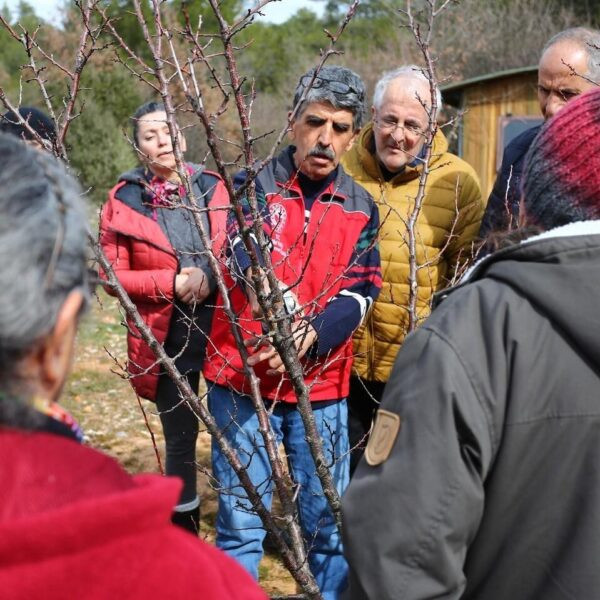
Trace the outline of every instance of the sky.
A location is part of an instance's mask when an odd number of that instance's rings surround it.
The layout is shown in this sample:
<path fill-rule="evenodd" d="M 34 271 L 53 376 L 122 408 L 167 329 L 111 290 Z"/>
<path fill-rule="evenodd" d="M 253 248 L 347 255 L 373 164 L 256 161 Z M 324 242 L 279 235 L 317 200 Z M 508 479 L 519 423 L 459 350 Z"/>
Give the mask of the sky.
<path fill-rule="evenodd" d="M 281 23 L 290 17 L 301 8 L 309 8 L 318 14 L 322 13 L 324 7 L 324 3 L 317 0 L 281 0 L 270 3 L 263 11 L 265 15 L 265 20 L 276 23 Z M 29 0 L 30 4 L 34 7 L 37 14 L 45 20 L 53 23 L 57 22 L 59 11 L 59 7 L 63 4 L 65 0 Z M 10 10 L 14 10 L 19 4 L 19 0 L 0 0 L 0 6 L 6 5 Z"/>
<path fill-rule="evenodd" d="M 269 4 L 263 10 L 266 20 L 275 23 L 280 23 L 285 21 L 301 8 L 308 8 L 319 15 L 323 14 L 324 6 L 324 2 L 320 2 L 317 0 L 281 0 Z"/>

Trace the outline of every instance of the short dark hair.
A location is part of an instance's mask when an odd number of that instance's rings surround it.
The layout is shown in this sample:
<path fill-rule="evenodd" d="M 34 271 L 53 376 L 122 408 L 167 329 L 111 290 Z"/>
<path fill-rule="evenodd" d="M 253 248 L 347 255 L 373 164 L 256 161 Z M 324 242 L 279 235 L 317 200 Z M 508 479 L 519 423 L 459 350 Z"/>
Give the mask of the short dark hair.
<path fill-rule="evenodd" d="M 329 102 L 334 108 L 350 110 L 353 114 L 353 127 L 356 132 L 363 125 L 364 116 L 365 86 L 360 76 L 350 69 L 339 66 L 324 66 L 315 74 L 315 69 L 311 69 L 301 77 L 297 85 L 294 96 L 294 106 L 298 105 L 304 91 L 308 88 L 305 98 L 298 110 L 297 115 L 301 115 L 308 104 L 315 102 Z"/>
<path fill-rule="evenodd" d="M 134 143 L 138 146 L 139 121 L 142 117 L 150 113 L 162 111 L 166 112 L 166 108 L 162 102 L 153 101 L 149 101 L 138 107 L 131 118 L 132 126 L 132 135 Z"/>
<path fill-rule="evenodd" d="M 14 111 L 10 110 L 0 117 L 0 130 L 25 140 L 36 140 L 32 132 L 20 121 L 19 116 L 43 139 L 49 141 L 53 146 L 56 142 L 56 131 L 54 123 L 50 117 L 40 110 L 34 107 L 23 106 Z"/>

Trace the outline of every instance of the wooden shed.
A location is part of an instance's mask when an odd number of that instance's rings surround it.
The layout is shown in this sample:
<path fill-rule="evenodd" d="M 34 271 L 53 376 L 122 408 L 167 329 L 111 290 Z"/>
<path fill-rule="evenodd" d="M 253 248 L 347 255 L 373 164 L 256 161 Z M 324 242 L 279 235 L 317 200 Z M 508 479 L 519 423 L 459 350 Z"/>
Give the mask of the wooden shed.
<path fill-rule="evenodd" d="M 542 122 L 537 95 L 537 67 L 527 67 L 490 74 L 442 87 L 444 103 L 459 110 L 463 115 L 457 130 L 457 139 L 453 145 L 455 152 L 474 167 L 480 178 L 484 197 L 488 196 L 493 186 L 501 161 L 504 147 L 517 135 L 526 129 Z"/>

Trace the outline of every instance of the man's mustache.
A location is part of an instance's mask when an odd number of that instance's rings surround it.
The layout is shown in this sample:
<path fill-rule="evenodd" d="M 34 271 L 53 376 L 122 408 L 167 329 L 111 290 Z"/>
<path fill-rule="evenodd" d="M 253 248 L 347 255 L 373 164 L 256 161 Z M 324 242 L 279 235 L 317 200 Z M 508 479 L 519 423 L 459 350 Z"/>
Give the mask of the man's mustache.
<path fill-rule="evenodd" d="M 324 157 L 330 160 L 335 160 L 335 154 L 333 150 L 328 147 L 324 147 L 320 145 L 317 145 L 308 152 L 307 157 L 313 156 L 317 156 Z"/>

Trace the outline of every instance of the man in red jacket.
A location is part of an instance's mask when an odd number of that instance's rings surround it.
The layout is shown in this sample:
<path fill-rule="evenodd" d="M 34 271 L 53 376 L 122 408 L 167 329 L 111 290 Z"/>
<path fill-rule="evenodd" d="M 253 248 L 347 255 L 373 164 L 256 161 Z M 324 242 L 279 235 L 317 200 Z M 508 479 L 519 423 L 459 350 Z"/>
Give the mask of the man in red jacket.
<path fill-rule="evenodd" d="M 296 88 L 294 105 L 299 107 L 290 125 L 293 144 L 266 165 L 255 180 L 257 200 L 265 234 L 271 245 L 270 255 L 275 274 L 290 301 L 287 309 L 295 314 L 293 329 L 316 424 L 335 485 L 341 495 L 349 481 L 349 462 L 346 400 L 352 357 L 351 337 L 378 293 L 381 283 L 379 252 L 377 247 L 378 213 L 370 195 L 346 174 L 338 163 L 361 127 L 364 107 L 364 86 L 359 76 L 347 69 L 333 66 L 303 75 Z M 317 475 L 293 388 L 275 349 L 269 344 L 257 348 L 248 361 L 260 380 L 260 392 L 269 410 L 271 426 L 277 440 L 283 443 L 298 492 L 298 511 L 307 546 L 309 564 L 325 600 L 336 598 L 345 585 L 347 568 L 342 552 L 341 539 Z M 270 506 L 272 494 L 271 470 L 250 393 L 250 386 L 222 304 L 215 311 L 203 374 L 209 383 L 209 406 L 212 414 L 243 462 L 265 505 Z M 213 439 L 213 471 L 220 483 L 219 508 L 217 519 L 217 545 L 235 558 L 256 578 L 265 532 L 228 462 Z M 232 279 L 228 280 L 231 303 L 247 345 L 262 335 L 263 325 L 249 273 L 251 263 L 235 222 L 229 230 Z M 238 186 L 244 184 L 244 172 L 236 178 Z M 251 214 L 246 214 L 248 226 L 253 224 Z"/>

